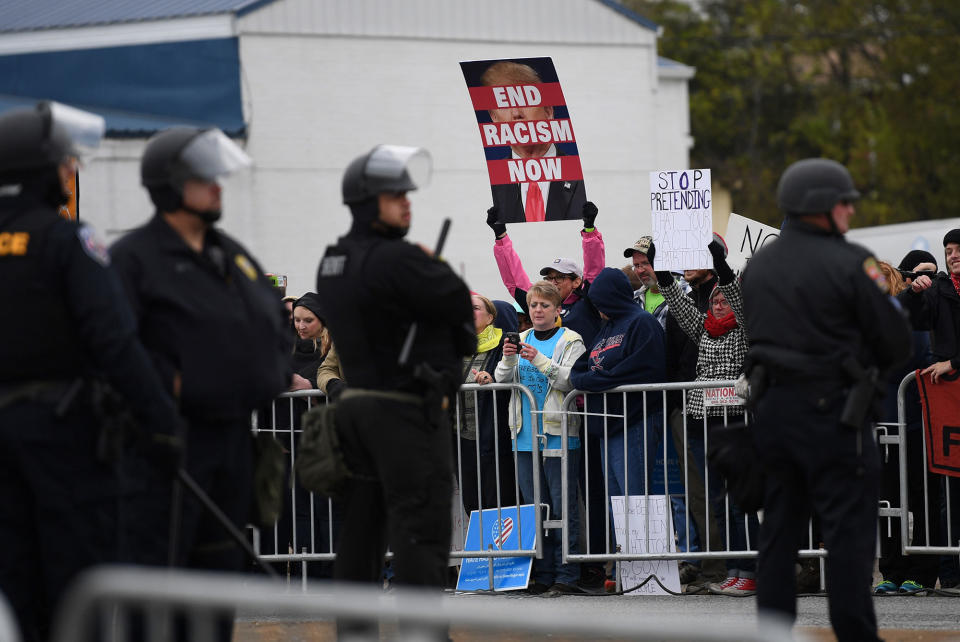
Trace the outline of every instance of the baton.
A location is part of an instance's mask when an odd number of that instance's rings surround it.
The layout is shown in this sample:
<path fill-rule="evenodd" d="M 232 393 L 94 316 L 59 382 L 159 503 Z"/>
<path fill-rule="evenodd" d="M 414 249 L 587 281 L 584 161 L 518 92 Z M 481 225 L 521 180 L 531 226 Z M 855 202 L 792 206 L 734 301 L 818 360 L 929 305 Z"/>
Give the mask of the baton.
<path fill-rule="evenodd" d="M 268 564 L 261 560 L 245 537 L 202 488 L 196 482 L 191 475 L 182 468 L 177 471 L 177 478 L 204 506 L 211 514 L 225 529 L 231 537 L 264 572 L 272 578 L 279 579 L 277 572 Z"/>
<path fill-rule="evenodd" d="M 417 331 L 417 324 L 415 320 L 410 326 L 406 336 L 399 356 L 398 363 L 401 367 L 406 365 Z M 443 220 L 441 229 L 434 252 L 434 257 L 439 257 L 442 251 L 452 220 L 448 217 Z"/>

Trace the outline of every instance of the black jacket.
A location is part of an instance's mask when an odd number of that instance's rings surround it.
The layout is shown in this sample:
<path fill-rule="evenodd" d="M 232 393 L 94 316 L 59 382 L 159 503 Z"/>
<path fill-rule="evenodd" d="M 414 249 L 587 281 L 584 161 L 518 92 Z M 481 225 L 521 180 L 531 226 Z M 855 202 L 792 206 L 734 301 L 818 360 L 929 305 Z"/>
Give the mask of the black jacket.
<path fill-rule="evenodd" d="M 15 385 L 38 380 L 59 380 L 103 376 L 127 399 L 133 412 L 149 430 L 170 431 L 175 425 L 174 405 L 162 387 L 146 352 L 137 340 L 135 323 L 115 272 L 109 266 L 109 256 L 87 227 L 66 221 L 52 208 L 28 197 L 0 198 L 0 234 L 8 235 L 0 255 L 0 334 L 0 384 Z"/>
<path fill-rule="evenodd" d="M 950 360 L 953 369 L 960 369 L 960 299 L 950 277 L 942 273 L 937 276 L 930 288 L 919 293 L 915 293 L 909 288 L 901 293 L 898 298 L 909 313 L 911 322 L 915 330 L 929 330 L 931 334 L 931 351 L 936 362 Z"/>
<path fill-rule="evenodd" d="M 845 356 L 852 355 L 864 368 L 875 364 L 884 372 L 903 364 L 912 352 L 912 340 L 908 323 L 887 292 L 885 281 L 869 251 L 825 230 L 794 220 L 787 220 L 777 242 L 764 247 L 751 258 L 743 276 L 743 293 L 746 322 L 751 338 L 748 364 L 763 363 L 786 380 L 797 378 L 839 383 L 850 380 L 839 367 Z"/>
<path fill-rule="evenodd" d="M 454 394 L 461 383 L 462 357 L 473 353 L 477 344 L 468 287 L 446 264 L 406 241 L 384 237 L 356 226 L 336 244 L 328 247 L 319 267 L 316 292 L 328 306 L 327 321 L 337 349 L 345 379 L 351 387 L 424 393 L 429 386 L 414 377 L 414 367 L 423 362 L 442 375 L 444 394 Z M 408 330 L 414 322 L 418 325 L 408 361 L 402 367 L 398 361 Z"/>
<path fill-rule="evenodd" d="M 207 231 L 202 254 L 195 252 L 158 213 L 145 225 L 131 232 L 112 246 L 111 254 L 124 283 L 139 326 L 141 340 L 151 354 L 162 379 L 171 390 L 176 373 L 181 377 L 180 409 L 187 418 L 230 421 L 246 417 L 252 409 L 269 402 L 288 388 L 291 342 L 285 310 L 260 267 L 236 241 L 213 227 Z"/>

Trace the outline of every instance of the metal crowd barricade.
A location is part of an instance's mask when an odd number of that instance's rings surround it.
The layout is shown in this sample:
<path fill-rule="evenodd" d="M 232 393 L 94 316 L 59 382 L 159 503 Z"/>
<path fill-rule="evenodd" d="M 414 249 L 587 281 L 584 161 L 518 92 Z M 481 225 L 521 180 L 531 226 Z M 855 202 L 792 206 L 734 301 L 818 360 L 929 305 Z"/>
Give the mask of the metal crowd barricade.
<path fill-rule="evenodd" d="M 314 389 L 284 393 L 271 403 L 269 410 L 256 416 L 252 428 L 255 433 L 266 432 L 279 441 L 287 453 L 287 476 L 285 487 L 284 507 L 277 523 L 265 532 L 254 528 L 254 548 L 264 561 L 296 563 L 300 565 L 301 581 L 306 582 L 308 563 L 331 562 L 335 559 L 334 546 L 334 523 L 335 509 L 333 500 L 307 491 L 296 483 L 294 465 L 301 431 L 300 416 L 315 404 L 328 402 L 322 392 Z"/>
<path fill-rule="evenodd" d="M 486 639 L 558 633 L 565 639 L 748 641 L 769 642 L 804 639 L 801 633 L 792 636 L 790 622 L 764 619 L 723 624 L 711 619 L 651 617 L 626 610 L 605 613 L 600 618 L 592 604 L 560 604 L 539 600 L 534 606 L 528 601 L 480 600 L 407 588 L 386 593 L 377 588 L 357 585 L 325 584 L 307 594 L 293 598 L 281 584 L 254 577 L 195 572 L 123 567 L 94 570 L 82 576 L 65 597 L 54 623 L 53 642 L 126 642 L 133 639 L 162 640 L 172 639 L 175 625 L 184 624 L 192 642 L 213 642 L 217 638 L 217 620 L 235 610 L 249 617 L 297 619 L 312 622 L 347 616 L 353 621 L 381 622 L 388 639 L 404 641 L 432 639 L 446 626 Z M 397 626 L 393 635 L 389 633 L 391 625 Z M 143 629 L 135 632 L 134 621 Z"/>
<path fill-rule="evenodd" d="M 265 432 L 277 439 L 288 453 L 288 476 L 282 514 L 274 527 L 263 532 L 254 528 L 254 548 L 264 561 L 298 564 L 304 589 L 308 572 L 307 564 L 334 561 L 335 521 L 339 518 L 335 500 L 308 492 L 295 482 L 294 464 L 301 431 L 300 415 L 317 403 L 326 403 L 326 398 L 318 389 L 283 393 L 271 405 L 269 409 L 256 415 L 253 421 L 253 433 Z M 493 413 L 493 453 L 500 453 L 501 439 L 508 438 L 512 456 L 507 468 L 498 456 L 492 457 L 493 468 L 484 467 L 480 439 L 475 439 L 467 448 L 459 437 L 465 428 L 466 406 L 477 408 L 480 395 L 491 395 L 494 406 L 500 401 L 508 403 L 512 394 L 525 396 L 531 409 L 537 405 L 528 388 L 516 383 L 493 383 L 484 385 L 466 384 L 461 387 L 453 406 L 455 471 L 459 483 L 464 481 L 465 457 L 473 461 L 475 472 L 476 506 L 497 509 L 497 520 L 502 523 L 502 508 L 523 505 L 517 474 L 517 449 L 515 440 L 504 436 L 498 413 Z M 540 510 L 534 510 L 535 520 L 532 524 L 521 518 L 519 510 L 515 524 L 518 546 L 513 548 L 491 547 L 482 551 L 466 551 L 454 546 L 450 558 L 485 558 L 489 560 L 492 587 L 493 559 L 505 557 L 541 557 L 544 521 Z M 464 542 L 469 515 L 461 513 L 460 525 L 454 541 Z M 533 475 L 533 505 L 539 506 L 541 493 L 539 475 Z M 495 502 L 483 496 L 483 488 L 490 483 L 486 476 L 494 476 Z M 535 533 L 534 548 L 521 548 L 522 534 L 531 530 Z M 479 414 L 472 412 L 473 434 L 480 435 Z M 534 466 L 539 466 L 540 451 L 531 443 Z M 477 516 L 480 531 L 485 532 L 484 516 L 481 511 Z M 506 480 L 512 480 L 510 492 L 503 492 Z M 531 421 L 539 412 L 534 410 L 527 414 Z M 545 525 L 559 528 L 560 522 L 549 522 Z"/>
<path fill-rule="evenodd" d="M 897 398 L 898 414 L 898 430 L 896 435 L 889 435 L 885 443 L 895 444 L 899 449 L 900 507 L 884 511 L 888 516 L 900 518 L 901 545 L 903 554 L 960 555 L 960 533 L 955 532 L 953 525 L 953 505 L 951 488 L 960 484 L 949 477 L 941 475 L 936 476 L 942 484 L 941 502 L 945 509 L 944 530 L 941 534 L 946 544 L 931 542 L 930 512 L 925 508 L 929 506 L 930 487 L 928 474 L 921 475 L 923 482 L 923 507 L 915 507 L 912 512 L 909 503 L 908 472 L 907 417 L 906 392 L 910 386 L 915 385 L 916 373 L 911 371 L 902 379 L 898 388 Z M 909 531 L 909 518 L 911 511 L 914 519 L 925 519 L 925 537 L 923 542 L 910 542 Z M 926 439 L 921 438 L 922 463 L 926 467 L 928 460 Z M 923 431 L 927 430 L 926 417 L 923 416 Z M 936 512 L 934 519 L 941 518 L 940 510 Z"/>
<path fill-rule="evenodd" d="M 519 506 L 526 503 L 522 499 L 517 465 L 518 449 L 516 439 L 510 438 L 511 465 L 513 469 L 503 470 L 499 455 L 502 437 L 500 428 L 505 428 L 509 433 L 509 426 L 501 426 L 498 414 L 495 410 L 492 416 L 493 456 L 493 470 L 484 470 L 482 458 L 478 406 L 479 394 L 492 394 L 491 402 L 495 409 L 501 396 L 505 395 L 509 413 L 510 397 L 515 394 L 526 397 L 530 409 L 536 408 L 536 402 L 529 389 L 519 383 L 492 383 L 488 384 L 463 384 L 457 396 L 454 415 L 455 471 L 462 493 L 464 477 L 464 457 L 472 458 L 476 469 L 476 498 L 476 504 L 480 509 L 496 508 L 498 523 L 503 523 L 502 510 L 505 506 Z M 493 587 L 493 559 L 500 557 L 542 557 L 542 542 L 544 523 L 541 510 L 534 510 L 535 520 L 533 524 L 525 523 L 518 509 L 516 527 L 518 534 L 516 547 L 507 549 L 488 546 L 487 550 L 479 551 L 451 550 L 451 558 L 485 558 L 489 560 L 490 578 L 490 589 Z M 465 409 L 468 405 L 473 407 L 473 433 L 476 439 L 460 439 L 464 427 Z M 540 465 L 540 455 L 535 434 L 531 433 L 531 448 L 534 470 L 538 470 Z M 469 515 L 461 513 L 459 532 L 454 534 L 461 542 L 466 539 Z M 490 484 L 489 475 L 493 477 L 496 498 L 493 507 L 484 495 L 483 489 Z M 522 548 L 523 533 L 530 528 L 534 529 L 534 549 Z M 533 481 L 534 506 L 540 506 L 541 489 L 539 475 L 534 474 Z M 483 511 L 477 513 L 479 532 L 486 533 Z M 502 492 L 504 479 L 513 481 L 511 492 L 505 497 Z M 531 409 L 526 417 L 532 422 L 539 412 Z M 464 441 L 473 441 L 473 448 L 464 449 Z M 463 506 L 454 508 L 462 510 Z"/>
<path fill-rule="evenodd" d="M 644 408 L 643 453 L 650 453 L 647 406 L 658 400 L 664 413 L 658 447 L 663 461 L 660 469 L 654 471 L 650 461 L 652 457 L 644 456 L 644 480 L 654 481 L 654 474 L 661 476 L 665 495 L 669 498 L 668 441 L 673 439 L 666 394 L 670 391 L 682 391 L 683 444 L 677 444 L 677 456 L 683 460 L 683 497 L 686 528 L 686 551 L 643 553 L 630 550 L 629 537 L 624 550 L 611 550 L 612 537 L 608 481 L 609 457 L 604 458 L 607 464 L 603 470 L 604 496 L 607 500 L 602 516 L 593 515 L 586 497 L 583 524 L 589 524 L 592 519 L 604 520 L 604 534 L 603 553 L 591 553 L 592 545 L 589 528 L 583 526 L 585 551 L 572 554 L 566 515 L 563 520 L 563 555 L 565 561 L 584 562 L 663 560 L 687 560 L 755 558 L 757 542 L 751 540 L 748 520 L 754 515 L 743 515 L 747 550 L 731 550 L 732 503 L 729 496 L 724 494 L 721 516 L 711 504 L 710 469 L 706 455 L 710 446 L 707 418 L 691 420 L 687 413 L 686 392 L 690 390 L 733 387 L 735 380 L 712 381 L 684 382 L 628 385 L 601 392 L 570 391 L 564 399 L 563 444 L 563 501 L 566 506 L 571 492 L 578 490 L 569 488 L 566 482 L 566 469 L 570 454 L 567 437 L 569 417 L 576 414 L 582 418 L 583 434 L 587 434 L 586 424 L 589 417 L 599 414 L 575 408 L 576 399 L 582 395 L 604 396 L 604 431 L 610 420 L 624 421 L 624 414 L 606 412 L 608 395 L 619 395 L 625 412 L 628 407 L 628 393 L 641 393 Z M 702 426 L 704 458 L 703 473 L 706 531 L 700 534 L 700 551 L 690 551 L 691 512 L 689 495 L 691 466 L 700 466 L 691 457 L 687 438 L 690 428 L 696 425 Z M 814 540 L 812 525 L 808 527 L 807 547 L 798 551 L 801 557 L 825 557 L 826 552 Z M 710 545 L 711 526 L 717 517 L 723 525 L 721 550 L 712 549 Z M 629 474 L 625 473 L 626 495 L 650 497 L 644 483 L 631 483 Z M 724 425 L 737 421 L 749 421 L 749 413 L 742 415 L 729 413 L 725 407 L 722 416 Z M 580 441 L 584 452 L 585 467 L 590 465 L 589 440 L 585 438 Z M 585 471 L 584 495 L 590 496 L 589 471 Z M 629 532 L 629 511 L 624 512 L 624 532 Z M 601 447 L 607 449 L 609 434 L 604 434 Z M 628 456 L 626 438 L 623 445 L 625 461 Z M 638 486 L 644 492 L 633 492 Z"/>

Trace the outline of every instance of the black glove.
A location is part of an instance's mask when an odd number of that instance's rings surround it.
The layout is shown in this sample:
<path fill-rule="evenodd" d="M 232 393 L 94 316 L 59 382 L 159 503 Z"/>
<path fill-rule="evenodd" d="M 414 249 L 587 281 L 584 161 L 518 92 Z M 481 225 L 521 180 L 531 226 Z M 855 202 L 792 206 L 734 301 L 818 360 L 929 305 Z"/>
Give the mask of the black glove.
<path fill-rule="evenodd" d="M 583 205 L 582 212 L 583 225 L 584 229 L 590 229 L 595 227 L 595 220 L 598 213 L 598 209 L 595 204 L 587 200 Z"/>
<path fill-rule="evenodd" d="M 499 222 L 499 212 L 497 207 L 493 206 L 487 210 L 487 216 L 486 223 L 493 231 L 497 240 L 503 235 L 506 234 L 506 224 Z"/>
<path fill-rule="evenodd" d="M 707 248 L 713 257 L 714 267 L 718 277 L 718 284 L 725 285 L 732 283 L 734 279 L 734 273 L 727 263 L 725 256 L 725 247 L 715 239 L 708 244 Z"/>
<path fill-rule="evenodd" d="M 144 457 L 155 466 L 158 470 L 171 478 L 175 478 L 178 472 L 184 465 L 184 443 L 182 438 L 178 433 L 162 432 L 150 432 L 145 434 L 141 443 L 141 451 Z"/>
<path fill-rule="evenodd" d="M 655 275 L 657 279 L 658 284 L 662 286 L 668 285 L 674 282 L 674 278 L 671 272 L 667 271 L 655 271 Z"/>
<path fill-rule="evenodd" d="M 347 384 L 341 379 L 332 379 L 326 383 L 326 396 L 332 401 L 336 401 L 342 393 L 347 388 Z"/>

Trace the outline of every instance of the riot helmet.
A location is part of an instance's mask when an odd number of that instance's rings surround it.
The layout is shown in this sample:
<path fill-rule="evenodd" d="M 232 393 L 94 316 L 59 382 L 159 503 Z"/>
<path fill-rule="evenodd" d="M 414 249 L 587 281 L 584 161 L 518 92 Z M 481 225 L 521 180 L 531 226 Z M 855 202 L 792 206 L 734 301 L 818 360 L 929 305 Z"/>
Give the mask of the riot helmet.
<path fill-rule="evenodd" d="M 378 145 L 369 152 L 353 160 L 346 169 L 342 183 L 343 202 L 348 205 L 372 198 L 383 192 L 401 192 L 412 191 L 424 186 L 428 183 L 431 171 L 431 158 L 426 149 L 392 145 Z"/>
<path fill-rule="evenodd" d="M 860 198 L 860 194 L 856 189 L 849 171 L 841 164 L 832 160 L 821 158 L 809 158 L 795 162 L 786 169 L 779 180 L 777 191 L 778 206 L 786 216 L 812 214 L 829 214 L 835 205 L 842 201 L 854 201 Z"/>
<path fill-rule="evenodd" d="M 163 131 L 153 136 L 146 146 L 141 162 L 141 184 L 148 189 L 152 201 L 160 212 L 170 212 L 180 209 L 196 215 L 208 223 L 214 222 L 220 218 L 220 210 L 196 210 L 185 205 L 183 201 L 184 184 L 189 180 L 197 180 L 209 183 L 215 182 L 220 178 L 252 164 L 250 157 L 217 128 L 202 129 L 193 127 L 178 126 Z"/>
<path fill-rule="evenodd" d="M 428 184 L 431 172 L 431 158 L 426 149 L 384 144 L 353 160 L 346 169 L 342 183 L 343 202 L 349 206 L 354 219 L 353 228 L 364 232 L 371 230 L 381 235 L 393 238 L 402 238 L 409 228 L 392 226 L 380 221 L 378 196 L 383 193 L 401 193 L 415 190 Z"/>
<path fill-rule="evenodd" d="M 61 183 L 58 166 L 73 159 L 78 161 L 99 145 L 105 130 L 105 120 L 97 115 L 53 102 L 40 102 L 35 107 L 14 109 L 0 116 L 0 186 L 4 186 L 3 193 L 10 195 L 22 193 L 30 194 L 55 207 L 65 204 L 68 198 Z"/>

